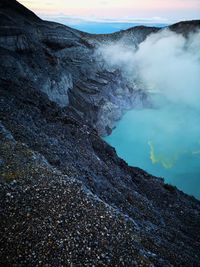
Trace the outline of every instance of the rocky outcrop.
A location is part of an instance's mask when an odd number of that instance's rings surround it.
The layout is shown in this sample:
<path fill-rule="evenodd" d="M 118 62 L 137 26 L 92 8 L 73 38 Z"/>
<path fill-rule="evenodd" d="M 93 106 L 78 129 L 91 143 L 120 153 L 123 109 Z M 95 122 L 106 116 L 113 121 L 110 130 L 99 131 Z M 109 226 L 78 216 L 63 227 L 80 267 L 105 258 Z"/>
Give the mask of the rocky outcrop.
<path fill-rule="evenodd" d="M 164 184 L 163 180 L 154 177 L 137 168 L 130 167 L 122 160 L 117 157 L 115 150 L 105 143 L 98 135 L 96 131 L 88 125 L 70 108 L 61 108 L 56 104 L 50 101 L 45 94 L 25 82 L 22 86 L 10 81 L 1 81 L 0 130 L 0 218 L 1 222 L 0 227 L 1 238 L 0 245 L 0 262 L 2 266 L 41 266 L 48 265 L 67 266 L 71 264 L 78 266 L 198 266 L 199 258 L 199 233 L 200 203 L 194 198 L 188 196 L 171 186 Z"/>
<path fill-rule="evenodd" d="M 86 34 L 55 23 L 42 21 L 15 1 L 2 0 L 0 4 L 1 21 L 0 70 L 0 197 L 0 266 L 156 266 L 198 266 L 200 261 L 199 244 L 200 203 L 194 198 L 186 195 L 174 187 L 165 184 L 163 180 L 152 176 L 137 168 L 130 167 L 116 155 L 116 151 L 99 137 L 99 133 L 104 134 L 111 131 L 115 121 L 119 119 L 127 106 L 148 104 L 148 98 L 141 89 L 130 85 L 119 70 L 109 71 L 100 60 L 95 57 L 94 48 L 101 41 L 126 35 L 126 31 L 111 35 L 97 36 Z M 127 35 L 130 43 L 135 30 L 142 37 L 138 42 L 144 39 L 147 33 L 158 29 L 140 28 L 145 34 L 140 33 L 139 28 L 129 30 Z M 22 43 L 19 36 L 26 36 Z M 7 39 L 6 31 L 11 39 Z"/>
<path fill-rule="evenodd" d="M 2 78 L 7 79 L 11 79 L 15 74 L 15 80 L 25 79 L 32 82 L 34 87 L 42 91 L 47 94 L 50 100 L 55 102 L 62 107 L 69 105 L 73 107 L 76 112 L 90 123 L 101 135 L 105 135 L 112 130 L 116 122 L 124 113 L 128 109 L 138 106 L 147 105 L 148 101 L 147 97 L 138 84 L 134 83 L 130 83 L 119 69 L 109 69 L 100 55 L 96 56 L 96 49 L 100 45 L 121 40 L 125 41 L 128 44 L 136 47 L 150 34 L 158 31 L 159 29 L 152 27 L 135 27 L 128 30 L 112 34 L 95 35 L 84 33 L 56 23 L 43 21 L 20 5 L 15 0 L 9 1 L 3 0 L 0 4 L 0 17 L 2 18 L 0 26 L 0 53 L 4 59 L 1 62 L 1 68 Z M 190 27 L 185 21 L 183 28 L 188 32 L 199 27 L 199 21 L 189 23 Z M 175 31 L 180 31 L 180 24 L 176 24 L 170 28 Z M 89 112 L 87 107 L 90 106 Z"/>
<path fill-rule="evenodd" d="M 137 27 L 127 31 L 109 35 L 93 35 L 80 32 L 56 23 L 42 21 L 33 14 L 33 17 L 24 15 L 25 11 L 23 7 L 18 8 L 15 1 L 8 2 L 4 0 L 0 5 L 1 10 L 0 15 L 3 18 L 0 27 L 0 44 L 2 57 L 6 56 L 6 60 L 1 60 L 2 74 L 2 78 L 7 79 L 12 79 L 14 73 L 16 80 L 25 79 L 29 82 L 31 81 L 35 87 L 47 94 L 50 100 L 54 101 L 63 107 L 68 105 L 72 106 L 77 113 L 85 119 L 103 135 L 111 131 L 117 121 L 122 115 L 126 109 L 136 105 L 135 100 L 142 105 L 145 97 L 144 93 L 140 93 L 141 88 L 129 84 L 125 77 L 120 73 L 120 70 L 110 70 L 106 68 L 102 58 L 97 58 L 95 52 L 100 40 L 103 43 L 123 39 L 135 46 L 145 39 L 148 34 L 158 30 L 155 28 Z M 88 111 L 88 104 L 92 112 Z M 4 72 L 5 67 L 8 69 Z"/>

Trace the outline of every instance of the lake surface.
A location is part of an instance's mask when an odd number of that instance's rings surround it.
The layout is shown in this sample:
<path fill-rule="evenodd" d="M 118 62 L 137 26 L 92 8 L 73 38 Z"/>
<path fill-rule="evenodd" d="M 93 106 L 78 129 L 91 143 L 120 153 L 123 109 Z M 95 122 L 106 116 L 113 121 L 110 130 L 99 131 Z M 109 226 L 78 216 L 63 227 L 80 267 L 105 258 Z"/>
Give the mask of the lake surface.
<path fill-rule="evenodd" d="M 176 186 L 183 191 L 200 199 L 200 126 L 199 121 L 200 111 L 190 106 L 167 102 L 161 98 L 158 102 L 158 97 L 154 97 L 155 103 L 161 104 L 155 104 L 155 108 L 152 108 L 128 111 L 117 125 L 112 134 L 104 139 L 116 149 L 118 155 L 126 161 L 129 165 L 139 167 L 156 176 L 163 177 L 166 182 Z"/>

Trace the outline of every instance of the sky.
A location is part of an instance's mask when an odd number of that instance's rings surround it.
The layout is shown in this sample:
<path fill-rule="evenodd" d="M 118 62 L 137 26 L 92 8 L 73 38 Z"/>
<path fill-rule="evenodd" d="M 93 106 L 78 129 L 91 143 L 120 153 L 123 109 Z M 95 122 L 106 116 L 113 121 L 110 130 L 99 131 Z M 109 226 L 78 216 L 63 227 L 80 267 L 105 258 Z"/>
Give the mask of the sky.
<path fill-rule="evenodd" d="M 200 19 L 200 0 L 55 0 L 20 0 L 18 1 L 33 11 L 41 17 L 46 19 L 51 18 L 56 18 L 65 16 L 69 18 L 81 19 L 93 21 L 112 21 L 127 22 L 144 20 L 162 23 L 168 23 L 183 20 Z"/>

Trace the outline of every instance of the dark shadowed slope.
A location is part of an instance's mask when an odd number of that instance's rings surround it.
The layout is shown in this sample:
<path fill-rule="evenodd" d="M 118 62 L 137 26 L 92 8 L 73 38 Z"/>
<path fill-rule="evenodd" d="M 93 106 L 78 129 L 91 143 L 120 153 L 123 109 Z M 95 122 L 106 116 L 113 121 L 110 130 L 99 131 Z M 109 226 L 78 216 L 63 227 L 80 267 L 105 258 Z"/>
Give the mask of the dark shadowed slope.
<path fill-rule="evenodd" d="M 194 198 L 190 197 L 171 186 L 164 184 L 163 180 L 152 176 L 137 168 L 130 167 L 116 155 L 115 150 L 101 140 L 98 133 L 109 132 L 114 122 L 121 117 L 125 105 L 133 106 L 137 101 L 142 105 L 148 104 L 147 97 L 140 88 L 133 88 L 118 70 L 111 72 L 104 67 L 103 61 L 96 58 L 94 52 L 95 47 L 101 40 L 94 37 L 55 23 L 44 22 L 15 1 L 2 1 L 0 8 L 0 16 L 5 19 L 0 21 L 0 121 L 0 234 L 0 266 L 7 266 L 188 266 L 200 266 L 199 243 L 200 203 Z M 128 40 L 136 45 L 152 31 L 144 28 L 128 30 Z M 119 86 L 123 97 L 114 90 Z M 137 31 L 136 37 L 133 31 Z"/>

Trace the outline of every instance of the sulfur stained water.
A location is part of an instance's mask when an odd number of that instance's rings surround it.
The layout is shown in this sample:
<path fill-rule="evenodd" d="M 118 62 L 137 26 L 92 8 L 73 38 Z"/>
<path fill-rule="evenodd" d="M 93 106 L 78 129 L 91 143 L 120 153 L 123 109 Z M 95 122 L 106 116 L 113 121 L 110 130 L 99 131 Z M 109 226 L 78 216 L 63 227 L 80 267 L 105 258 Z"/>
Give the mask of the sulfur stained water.
<path fill-rule="evenodd" d="M 200 198 L 200 125 L 199 120 L 200 114 L 200 110 L 187 105 L 177 103 L 171 103 L 160 98 L 154 96 L 154 102 L 160 104 L 155 104 L 153 108 L 136 109 L 127 112 L 110 135 L 104 139 L 115 148 L 118 155 L 126 161 L 129 165 L 139 167 L 156 176 L 164 178 L 166 182 L 176 186 L 181 190 L 190 195 Z"/>

